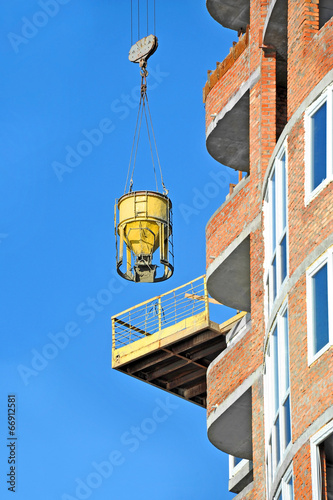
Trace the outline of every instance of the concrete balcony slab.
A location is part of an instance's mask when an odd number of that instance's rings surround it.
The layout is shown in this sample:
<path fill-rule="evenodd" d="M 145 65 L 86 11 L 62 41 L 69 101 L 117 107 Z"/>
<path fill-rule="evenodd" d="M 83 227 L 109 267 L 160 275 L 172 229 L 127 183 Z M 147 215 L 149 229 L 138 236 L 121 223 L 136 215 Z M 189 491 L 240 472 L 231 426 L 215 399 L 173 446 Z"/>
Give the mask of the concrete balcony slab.
<path fill-rule="evenodd" d="M 206 0 L 206 6 L 209 13 L 215 20 L 223 26 L 237 31 L 241 29 L 245 30 L 250 21 L 250 0 Z"/>
<path fill-rule="evenodd" d="M 210 125 L 207 131 L 206 146 L 209 153 L 216 160 L 222 164 L 237 170 L 249 172 L 249 90 L 244 86 L 228 103 L 221 111 Z"/>
<path fill-rule="evenodd" d="M 210 295 L 221 303 L 235 309 L 248 312 L 251 310 L 250 287 L 250 238 L 249 234 L 242 238 L 237 238 L 225 251 L 211 263 L 207 270 L 207 287 Z"/>
<path fill-rule="evenodd" d="M 214 446 L 223 451 L 231 455 L 250 460 L 252 459 L 252 392 L 250 386 L 246 391 L 239 395 L 239 391 L 236 391 L 220 405 L 214 413 L 210 414 L 207 424 L 208 426 L 208 437 Z"/>

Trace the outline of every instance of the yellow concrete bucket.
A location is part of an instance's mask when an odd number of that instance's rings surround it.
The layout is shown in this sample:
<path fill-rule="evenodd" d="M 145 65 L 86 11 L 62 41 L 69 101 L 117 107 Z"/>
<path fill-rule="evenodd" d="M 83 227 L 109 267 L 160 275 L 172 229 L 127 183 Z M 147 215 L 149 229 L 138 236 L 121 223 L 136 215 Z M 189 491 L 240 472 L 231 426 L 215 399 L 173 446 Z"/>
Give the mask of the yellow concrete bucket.
<path fill-rule="evenodd" d="M 166 195 L 157 192 L 147 191 L 137 191 L 123 195 L 115 204 L 115 222 L 117 257 L 117 272 L 126 279 L 137 282 L 156 282 L 165 280 L 172 276 L 173 272 L 172 233 L 172 224 L 171 215 L 172 203 Z M 158 276 L 157 269 L 158 265 L 153 262 L 153 255 L 159 247 L 159 261 L 163 268 L 163 274 Z M 124 244 L 126 248 L 126 270 L 122 271 L 124 251 Z M 132 267 L 132 257 L 136 259 Z M 118 223 L 117 220 L 117 208 L 118 210 Z"/>

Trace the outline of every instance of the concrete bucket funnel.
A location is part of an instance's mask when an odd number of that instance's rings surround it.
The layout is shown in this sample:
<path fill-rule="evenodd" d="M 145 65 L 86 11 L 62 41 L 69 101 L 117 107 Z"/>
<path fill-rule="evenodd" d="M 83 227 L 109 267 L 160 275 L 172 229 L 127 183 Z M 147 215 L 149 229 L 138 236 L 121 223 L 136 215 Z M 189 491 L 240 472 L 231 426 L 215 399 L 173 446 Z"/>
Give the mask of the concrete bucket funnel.
<path fill-rule="evenodd" d="M 116 202 L 115 211 L 115 220 L 117 255 L 117 272 L 126 279 L 137 282 L 156 282 L 168 279 L 173 274 L 172 235 L 171 209 L 172 205 L 170 199 L 165 195 L 157 192 L 149 191 L 138 191 L 125 194 Z M 159 262 L 163 267 L 163 274 L 159 275 L 157 271 L 158 266 L 153 260 L 154 254 L 159 248 Z M 122 270 L 125 252 L 126 256 L 126 269 Z"/>

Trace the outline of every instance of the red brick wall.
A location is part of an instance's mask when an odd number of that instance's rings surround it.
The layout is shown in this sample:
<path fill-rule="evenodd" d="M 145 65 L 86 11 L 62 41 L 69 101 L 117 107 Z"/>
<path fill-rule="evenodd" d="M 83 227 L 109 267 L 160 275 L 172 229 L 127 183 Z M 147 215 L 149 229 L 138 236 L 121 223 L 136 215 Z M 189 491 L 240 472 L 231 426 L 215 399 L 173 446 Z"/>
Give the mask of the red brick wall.
<path fill-rule="evenodd" d="M 261 348 L 259 339 L 254 338 L 252 330 L 241 340 L 224 352 L 223 358 L 211 368 L 207 376 L 207 417 L 213 410 L 212 405 L 220 404 L 255 371 L 262 361 L 258 354 Z"/>
<path fill-rule="evenodd" d="M 265 50 L 262 52 L 261 71 L 261 106 L 260 129 L 261 161 L 261 166 L 262 180 L 264 176 L 272 153 L 276 144 L 276 53 L 271 50 Z"/>
<path fill-rule="evenodd" d="M 295 454 L 293 461 L 294 477 L 294 484 L 295 500 L 299 500 L 312 499 L 312 485 L 311 468 L 310 445 L 311 444 L 307 443 Z"/>
<path fill-rule="evenodd" d="M 264 423 L 263 390 L 263 381 L 262 377 L 252 385 L 252 439 L 255 444 L 253 447 L 253 462 L 255 466 L 253 470 L 253 474 L 254 486 L 255 486 L 251 500 L 261 499 L 265 499 L 265 489 L 266 485 L 265 476 L 265 438 Z"/>
<path fill-rule="evenodd" d="M 307 333 L 306 294 L 306 278 L 304 274 L 289 294 L 288 304 L 289 308 L 290 367 L 292 418 L 292 431 L 293 441 L 297 440 L 309 426 L 313 422 L 328 408 L 333 405 L 333 350 L 329 349 L 309 367 L 308 362 Z"/>
<path fill-rule="evenodd" d="M 289 135 L 288 140 L 288 168 L 289 174 L 288 178 L 289 210 L 289 258 L 290 276 L 294 272 L 312 250 L 322 241 L 333 232 L 333 194 L 332 183 L 325 187 L 323 191 L 316 196 L 307 206 L 304 206 L 305 181 L 304 158 L 304 121 L 303 116 L 295 125 Z"/>
<path fill-rule="evenodd" d="M 333 23 L 333 18 L 319 31 L 313 28 L 318 23 L 311 20 L 312 16 L 310 10 L 300 8 L 301 1 L 289 2 L 289 8 L 288 12 L 289 18 L 289 47 L 288 70 L 288 120 L 310 92 L 333 67 L 332 33 Z M 317 10 L 316 2 L 304 2 L 305 5 L 312 9 Z"/>

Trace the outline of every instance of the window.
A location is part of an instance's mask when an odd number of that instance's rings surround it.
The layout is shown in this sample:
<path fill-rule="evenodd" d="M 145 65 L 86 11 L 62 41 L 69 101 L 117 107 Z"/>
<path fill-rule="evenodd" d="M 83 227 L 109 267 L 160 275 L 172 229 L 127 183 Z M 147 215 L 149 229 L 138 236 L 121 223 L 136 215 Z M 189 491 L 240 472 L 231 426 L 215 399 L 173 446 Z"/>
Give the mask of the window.
<path fill-rule="evenodd" d="M 229 479 L 236 475 L 248 461 L 247 459 L 244 459 L 232 456 L 233 455 L 229 455 Z"/>
<path fill-rule="evenodd" d="M 292 471 L 293 470 L 289 469 L 282 479 L 280 484 L 277 490 L 277 494 L 274 496 L 274 500 L 293 500 L 294 498 L 293 485 L 293 480 Z"/>
<path fill-rule="evenodd" d="M 250 329 L 251 323 L 251 317 L 250 313 L 247 313 L 246 315 L 242 317 L 226 336 L 226 340 L 227 344 L 228 347 L 237 341 L 241 336 L 243 334 Z"/>
<path fill-rule="evenodd" d="M 307 311 L 308 333 L 308 360 L 310 364 L 322 354 L 333 342 L 333 328 L 332 323 L 333 319 L 332 308 L 328 306 L 333 302 L 332 283 L 333 276 L 332 271 L 333 247 L 324 254 L 311 266 L 307 272 Z"/>
<path fill-rule="evenodd" d="M 288 314 L 286 306 L 284 306 L 277 315 L 277 319 L 271 333 L 267 348 L 265 363 L 264 385 L 265 391 L 265 427 L 267 490 L 269 491 L 277 470 L 291 441 L 291 416 L 290 393 L 289 366 Z"/>
<path fill-rule="evenodd" d="M 313 500 L 329 500 L 333 498 L 333 422 L 330 422 L 314 436 L 310 439 L 311 455 L 312 479 Z"/>
<path fill-rule="evenodd" d="M 269 179 L 268 184 L 265 202 L 265 245 L 266 255 L 265 276 L 266 302 L 269 313 L 288 272 L 287 241 L 287 160 L 284 146 L 275 159 L 273 170 Z"/>
<path fill-rule="evenodd" d="M 308 109 L 305 114 L 305 168 L 306 172 L 305 181 L 305 204 L 309 203 L 333 177 L 332 139 L 332 117 L 333 113 L 332 104 L 332 93 L 333 87 L 329 86 L 325 91 Z"/>

